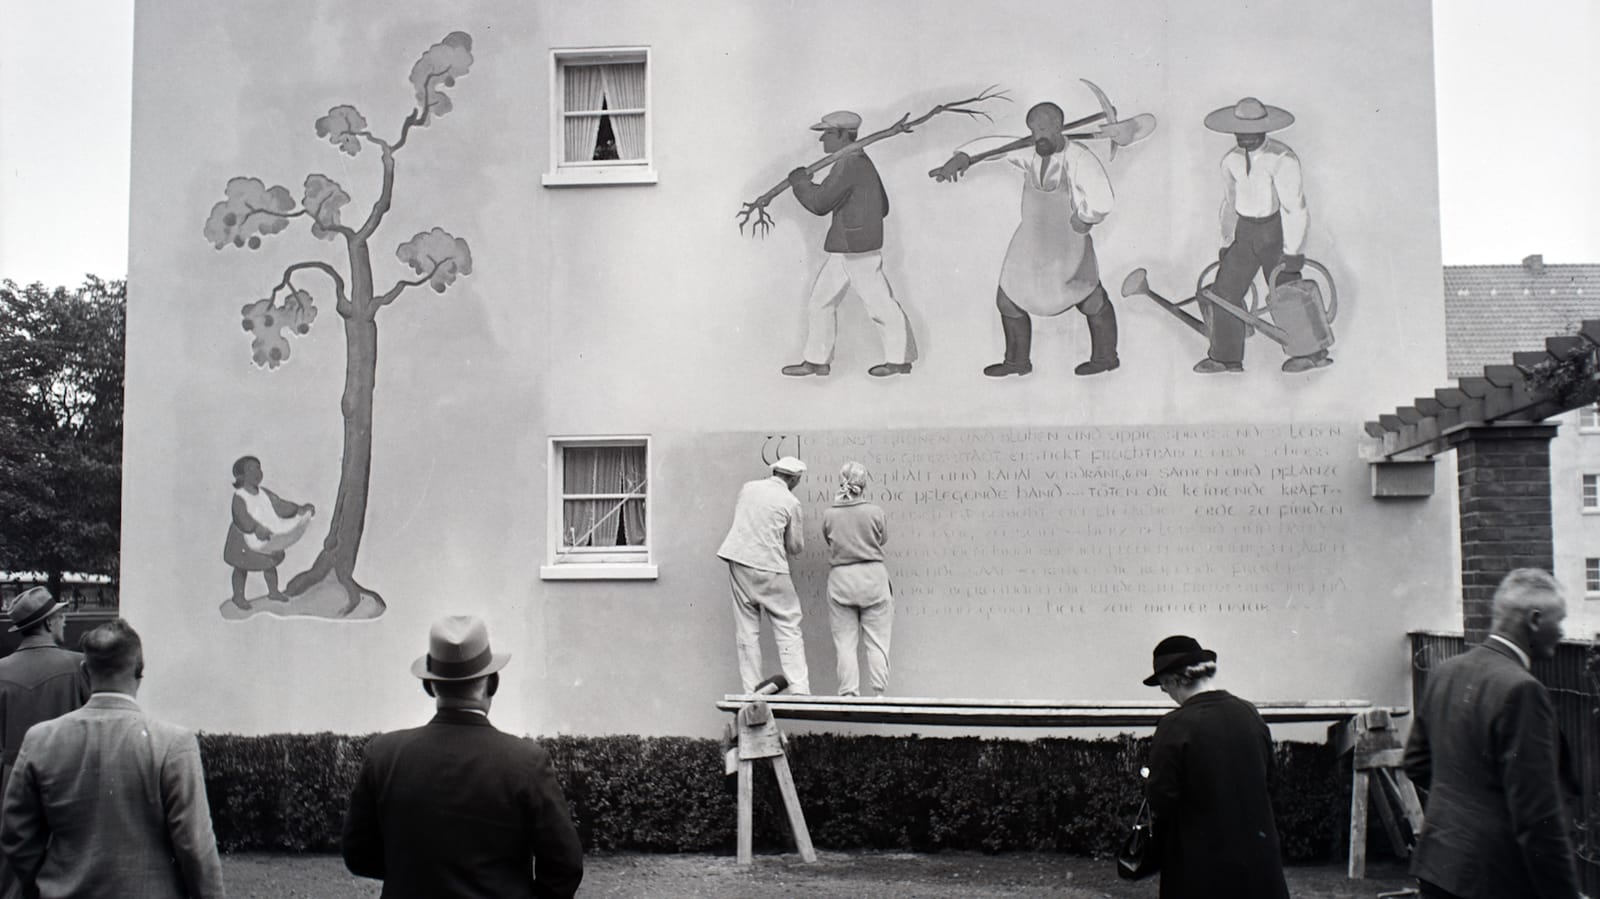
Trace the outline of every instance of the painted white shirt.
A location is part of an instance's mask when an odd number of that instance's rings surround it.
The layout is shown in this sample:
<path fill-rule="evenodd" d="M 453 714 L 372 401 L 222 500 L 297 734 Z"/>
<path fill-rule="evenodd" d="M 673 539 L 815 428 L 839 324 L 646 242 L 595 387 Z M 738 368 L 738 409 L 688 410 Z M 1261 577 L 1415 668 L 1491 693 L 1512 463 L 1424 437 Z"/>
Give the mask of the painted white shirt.
<path fill-rule="evenodd" d="M 1069 140 L 1063 152 L 1042 157 L 1033 146 L 1009 152 L 1004 158 L 1007 163 L 1027 173 L 1029 186 L 1048 192 L 1058 190 L 1064 178 L 1070 191 L 1073 211 L 1079 220 L 1092 225 L 1103 220 L 1113 209 L 1114 193 L 1110 180 L 1098 157 L 1081 143 Z"/>
<path fill-rule="evenodd" d="M 1283 254 L 1302 254 L 1309 222 L 1309 215 L 1303 191 L 1302 165 L 1293 150 L 1269 136 L 1260 148 L 1249 152 L 1247 166 L 1246 151 L 1236 146 L 1222 158 L 1224 195 L 1221 211 L 1222 246 L 1233 244 L 1238 215 L 1263 219 L 1276 213 L 1281 215 L 1283 234 Z"/>

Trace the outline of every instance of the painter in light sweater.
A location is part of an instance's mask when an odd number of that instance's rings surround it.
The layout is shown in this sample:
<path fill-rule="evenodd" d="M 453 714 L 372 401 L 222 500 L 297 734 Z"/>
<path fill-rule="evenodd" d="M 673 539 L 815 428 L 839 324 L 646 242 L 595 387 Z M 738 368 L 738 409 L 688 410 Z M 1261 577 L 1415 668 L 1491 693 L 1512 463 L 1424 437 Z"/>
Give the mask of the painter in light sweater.
<path fill-rule="evenodd" d="M 864 641 L 869 687 L 874 695 L 883 695 L 887 689 L 894 604 L 883 548 L 888 539 L 887 522 L 883 508 L 864 499 L 868 473 L 862 464 L 852 461 L 841 467 L 839 488 L 833 503 L 823 515 L 823 535 L 828 546 L 830 569 L 827 589 L 840 695 L 853 696 L 860 693 L 858 647 Z"/>

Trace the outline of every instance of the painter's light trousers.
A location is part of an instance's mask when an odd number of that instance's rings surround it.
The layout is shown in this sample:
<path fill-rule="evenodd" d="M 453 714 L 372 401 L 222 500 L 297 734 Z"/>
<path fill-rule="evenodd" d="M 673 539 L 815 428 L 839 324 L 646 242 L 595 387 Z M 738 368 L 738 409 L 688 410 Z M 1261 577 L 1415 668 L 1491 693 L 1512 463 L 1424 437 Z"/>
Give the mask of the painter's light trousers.
<path fill-rule="evenodd" d="M 881 250 L 861 253 L 829 253 L 814 282 L 808 302 L 808 328 L 803 360 L 817 364 L 831 363 L 837 335 L 837 309 L 849 290 L 853 289 L 861 298 L 868 316 L 878 333 L 884 350 L 885 362 L 899 364 L 914 361 L 909 338 L 909 323 L 884 273 Z"/>
<path fill-rule="evenodd" d="M 869 686 L 874 695 L 881 695 L 888 689 L 889 657 L 894 608 L 886 567 L 883 562 L 872 561 L 836 566 L 829 570 L 828 589 L 831 629 L 836 652 L 836 668 L 840 695 L 859 695 L 858 645 L 864 640 Z"/>
<path fill-rule="evenodd" d="M 764 610 L 771 621 L 782 673 L 788 681 L 790 693 L 809 694 L 809 679 L 801 629 L 802 612 L 798 596 L 789 573 L 766 571 L 728 562 L 740 676 L 744 691 L 748 693 L 764 678 L 760 640 L 761 616 Z"/>

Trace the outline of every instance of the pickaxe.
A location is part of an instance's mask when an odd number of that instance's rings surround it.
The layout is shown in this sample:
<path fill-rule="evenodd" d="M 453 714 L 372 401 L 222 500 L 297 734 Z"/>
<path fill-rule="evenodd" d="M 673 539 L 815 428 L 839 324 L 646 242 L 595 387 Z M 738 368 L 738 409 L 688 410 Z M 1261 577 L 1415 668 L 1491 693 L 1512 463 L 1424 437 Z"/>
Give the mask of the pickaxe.
<path fill-rule="evenodd" d="M 1064 136 L 1070 139 L 1087 140 L 1105 139 L 1112 142 L 1107 156 L 1114 160 L 1117 148 L 1142 140 L 1155 130 L 1157 122 L 1153 115 L 1141 114 L 1125 121 L 1118 121 L 1117 110 L 1103 90 L 1087 79 L 1080 79 L 1094 94 L 1101 107 L 1101 111 L 1064 123 L 1062 130 Z M 1030 136 L 1017 139 L 994 149 L 969 157 L 969 165 L 1033 145 L 1035 139 Z M 1102 125 L 1093 132 L 1076 132 L 1072 130 L 1102 120 Z M 930 177 L 936 177 L 943 167 L 929 170 Z"/>

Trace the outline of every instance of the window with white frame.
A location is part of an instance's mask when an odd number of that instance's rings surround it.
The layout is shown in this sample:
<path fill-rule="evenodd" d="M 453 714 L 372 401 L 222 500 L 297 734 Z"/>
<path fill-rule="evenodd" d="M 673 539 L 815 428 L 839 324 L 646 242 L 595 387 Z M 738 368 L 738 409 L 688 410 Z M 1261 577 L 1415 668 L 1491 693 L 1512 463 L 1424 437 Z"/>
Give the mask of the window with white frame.
<path fill-rule="evenodd" d="M 552 50 L 551 81 L 551 170 L 542 178 L 545 186 L 566 186 L 656 183 L 651 152 L 651 98 L 648 47 L 620 47 Z"/>
<path fill-rule="evenodd" d="M 1600 404 L 1591 404 L 1579 410 L 1579 431 L 1600 433 Z"/>
<path fill-rule="evenodd" d="M 1600 512 L 1600 475 L 1592 474 L 1583 474 L 1582 479 L 1582 508 L 1584 512 Z"/>
<path fill-rule="evenodd" d="M 649 441 L 647 437 L 588 437 L 551 439 L 551 501 L 549 562 L 540 569 L 545 579 L 589 579 L 652 578 L 657 575 L 651 552 L 651 510 L 649 500 Z"/>
<path fill-rule="evenodd" d="M 1585 561 L 1585 592 L 1589 594 L 1600 594 L 1600 558 L 1588 557 Z"/>

